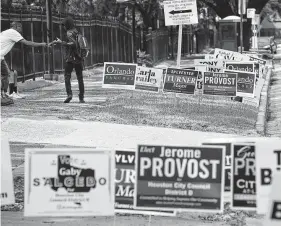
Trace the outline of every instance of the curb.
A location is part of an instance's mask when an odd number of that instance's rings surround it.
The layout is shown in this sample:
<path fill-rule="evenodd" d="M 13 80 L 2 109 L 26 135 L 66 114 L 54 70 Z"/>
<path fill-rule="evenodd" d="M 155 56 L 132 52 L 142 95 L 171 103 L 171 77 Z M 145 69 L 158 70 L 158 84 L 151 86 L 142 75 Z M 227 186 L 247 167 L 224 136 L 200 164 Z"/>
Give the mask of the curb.
<path fill-rule="evenodd" d="M 271 77 L 273 72 L 272 68 L 267 67 L 268 69 L 265 82 L 261 92 L 260 103 L 258 111 L 259 112 L 257 117 L 256 126 L 255 125 L 257 133 L 263 136 L 267 135 L 266 134 L 266 124 L 268 113 L 269 101 L 269 89 Z"/>

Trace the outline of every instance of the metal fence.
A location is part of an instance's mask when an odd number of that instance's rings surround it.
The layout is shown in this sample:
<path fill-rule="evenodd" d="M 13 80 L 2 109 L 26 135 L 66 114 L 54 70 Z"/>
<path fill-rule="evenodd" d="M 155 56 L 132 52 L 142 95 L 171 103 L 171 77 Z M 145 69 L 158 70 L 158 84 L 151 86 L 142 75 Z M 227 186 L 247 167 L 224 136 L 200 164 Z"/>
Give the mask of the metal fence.
<path fill-rule="evenodd" d="M 132 30 L 130 26 L 115 19 L 103 18 L 89 15 L 85 16 L 71 15 L 75 22 L 75 26 L 84 34 L 88 41 L 90 46 L 90 53 L 85 62 L 85 67 L 90 68 L 99 63 L 110 62 L 133 62 Z M 31 47 L 20 44 L 16 44 L 12 51 L 6 56 L 6 60 L 11 68 L 18 71 L 19 81 L 23 81 L 41 76 L 49 71 L 49 61 L 52 60 L 53 62 L 55 72 L 59 72 L 63 71 L 64 65 L 64 59 L 63 48 L 60 44 L 53 47 L 53 55 L 50 55 L 48 49 L 40 47 L 36 48 Z M 38 42 L 47 42 L 46 11 L 3 9 L 1 11 L 1 31 L 8 29 L 12 21 L 18 21 L 22 23 L 23 27 L 23 37 L 27 40 Z M 53 14 L 53 36 L 65 40 L 65 33 L 60 25 L 63 18 L 68 15 L 57 14 Z M 139 49 L 139 33 L 136 36 L 136 49 Z M 51 57 L 48 57 L 48 53 Z"/>

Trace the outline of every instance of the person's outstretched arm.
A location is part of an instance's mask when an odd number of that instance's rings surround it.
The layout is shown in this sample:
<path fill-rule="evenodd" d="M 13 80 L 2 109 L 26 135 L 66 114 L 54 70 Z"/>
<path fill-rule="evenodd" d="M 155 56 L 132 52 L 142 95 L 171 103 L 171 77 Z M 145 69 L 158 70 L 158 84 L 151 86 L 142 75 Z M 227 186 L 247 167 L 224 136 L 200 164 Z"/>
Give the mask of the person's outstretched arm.
<path fill-rule="evenodd" d="M 36 47 L 40 47 L 44 46 L 47 47 L 47 43 L 43 42 L 44 43 L 40 43 L 24 40 L 26 39 L 23 39 L 19 41 L 21 43 L 28 46 Z"/>

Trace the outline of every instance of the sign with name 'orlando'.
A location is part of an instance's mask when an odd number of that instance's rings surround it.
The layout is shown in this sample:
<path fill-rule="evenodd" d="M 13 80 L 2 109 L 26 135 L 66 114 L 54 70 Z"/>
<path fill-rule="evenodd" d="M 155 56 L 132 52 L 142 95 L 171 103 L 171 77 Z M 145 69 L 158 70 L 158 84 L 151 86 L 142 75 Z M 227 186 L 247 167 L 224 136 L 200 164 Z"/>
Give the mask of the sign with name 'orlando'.
<path fill-rule="evenodd" d="M 117 150 L 115 153 L 115 163 L 116 161 L 115 170 L 115 212 L 119 213 L 142 214 L 152 215 L 169 216 L 174 216 L 177 214 L 173 211 L 169 211 L 157 210 L 159 211 L 151 210 L 138 210 L 134 208 L 134 202 L 135 182 L 136 178 L 135 163 L 135 150 Z"/>
<path fill-rule="evenodd" d="M 237 74 L 233 73 L 217 73 L 205 72 L 204 75 L 203 90 L 203 94 L 206 95 L 212 95 L 231 96 L 236 96 L 237 84 Z"/>
<path fill-rule="evenodd" d="M 115 164 L 114 159 L 114 152 L 109 150 L 89 149 L 26 149 L 25 164 L 25 199 L 24 216 L 97 216 L 114 215 L 114 168 Z"/>
<path fill-rule="evenodd" d="M 163 92 L 170 92 L 188 94 L 194 94 L 195 90 L 197 77 L 198 75 L 198 71 L 188 70 L 173 68 L 168 68 L 166 74 L 164 81 L 164 85 Z"/>
<path fill-rule="evenodd" d="M 162 79 L 163 75 L 163 70 L 161 69 L 148 68 L 146 67 L 138 66 L 137 69 L 135 85 L 135 89 L 137 90 L 150 91 L 155 92 L 159 92 Z"/>
<path fill-rule="evenodd" d="M 131 90 L 135 89 L 135 79 L 137 66 L 136 64 L 120 63 L 114 63 L 106 62 L 104 63 L 103 82 L 102 87 L 105 88 L 127 89 Z"/>
<path fill-rule="evenodd" d="M 135 199 L 135 206 L 138 208 L 166 209 L 167 210 L 180 209 L 183 211 L 221 212 L 223 208 L 224 164 L 225 152 L 225 147 L 215 146 L 181 147 L 165 146 L 139 145 L 137 153 L 137 164 L 136 168 L 137 172 Z"/>
<path fill-rule="evenodd" d="M 233 144 L 233 149 L 232 156 L 233 160 L 231 177 L 232 179 L 232 190 L 231 188 L 232 198 L 231 203 L 232 209 L 243 210 L 247 211 L 251 210 L 256 211 L 256 174 L 255 145 L 247 144 L 239 144 L 235 143 L 237 144 Z"/>

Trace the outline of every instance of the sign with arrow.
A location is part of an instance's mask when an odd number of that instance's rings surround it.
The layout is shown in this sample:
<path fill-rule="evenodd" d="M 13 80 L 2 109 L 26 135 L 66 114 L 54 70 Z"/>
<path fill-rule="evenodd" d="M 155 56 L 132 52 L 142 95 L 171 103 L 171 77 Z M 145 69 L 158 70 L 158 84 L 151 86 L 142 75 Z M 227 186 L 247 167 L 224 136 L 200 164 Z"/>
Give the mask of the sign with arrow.
<path fill-rule="evenodd" d="M 168 0 L 164 2 L 165 23 L 166 26 L 181 25 L 185 25 L 196 24 L 198 23 L 198 19 L 197 6 L 196 0 Z"/>

